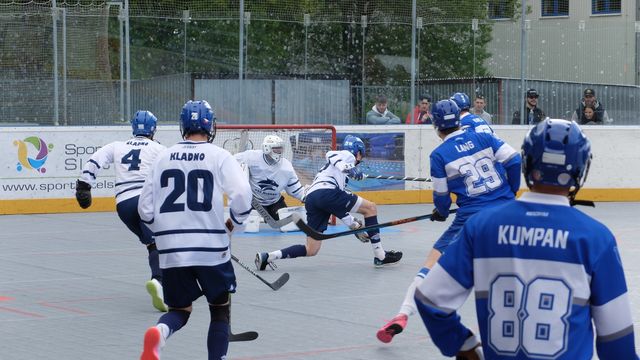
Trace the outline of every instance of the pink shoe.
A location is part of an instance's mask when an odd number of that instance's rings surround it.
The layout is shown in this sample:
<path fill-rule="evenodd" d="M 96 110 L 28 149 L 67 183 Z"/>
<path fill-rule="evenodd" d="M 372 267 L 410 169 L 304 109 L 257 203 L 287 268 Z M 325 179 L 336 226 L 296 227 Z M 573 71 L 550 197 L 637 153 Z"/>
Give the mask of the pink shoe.
<path fill-rule="evenodd" d="M 154 326 L 147 329 L 145 333 L 144 340 L 143 351 L 141 355 L 140 360 L 160 360 L 159 350 L 161 339 L 161 335 L 160 330 Z"/>
<path fill-rule="evenodd" d="M 398 334 L 402 332 L 406 326 L 408 320 L 408 316 L 404 314 L 400 314 L 396 316 L 379 330 L 376 335 L 379 340 L 384 343 L 388 343 L 392 341 L 394 335 Z"/>

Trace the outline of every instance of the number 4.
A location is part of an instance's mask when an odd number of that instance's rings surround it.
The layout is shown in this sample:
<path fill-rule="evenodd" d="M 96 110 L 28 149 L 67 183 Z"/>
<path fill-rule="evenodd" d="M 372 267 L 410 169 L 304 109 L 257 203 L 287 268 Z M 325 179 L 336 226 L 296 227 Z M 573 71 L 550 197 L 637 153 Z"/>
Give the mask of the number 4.
<path fill-rule="evenodd" d="M 136 170 L 140 170 L 140 169 L 139 165 L 141 161 L 139 156 L 141 150 L 139 149 L 134 149 L 122 157 L 121 162 L 123 164 L 129 164 L 130 166 L 129 165 L 128 171 Z"/>

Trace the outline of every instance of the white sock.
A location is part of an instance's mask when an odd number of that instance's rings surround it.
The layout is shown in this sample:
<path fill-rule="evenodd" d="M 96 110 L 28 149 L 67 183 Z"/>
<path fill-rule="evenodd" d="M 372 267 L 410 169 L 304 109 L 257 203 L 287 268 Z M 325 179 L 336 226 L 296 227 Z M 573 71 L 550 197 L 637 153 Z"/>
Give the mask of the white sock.
<path fill-rule="evenodd" d="M 160 348 L 161 350 L 163 348 L 167 340 L 171 334 L 169 327 L 165 324 L 161 323 L 156 325 L 156 326 L 160 331 L 161 335 Z"/>
<path fill-rule="evenodd" d="M 385 252 L 381 244 L 381 242 L 376 242 L 378 243 L 373 243 L 371 244 L 373 249 L 374 255 L 374 256 L 380 260 L 383 260 L 385 257 Z"/>
<path fill-rule="evenodd" d="M 424 280 L 424 276 L 419 276 L 419 273 L 414 279 L 408 288 L 404 299 L 402 304 L 400 308 L 399 314 L 404 314 L 408 316 L 411 316 L 417 313 L 417 309 L 414 298 L 415 294 L 416 287 Z"/>
<path fill-rule="evenodd" d="M 278 250 L 276 251 L 275 251 L 268 253 L 268 256 L 267 261 L 270 262 L 277 260 L 282 258 L 282 251 Z"/>

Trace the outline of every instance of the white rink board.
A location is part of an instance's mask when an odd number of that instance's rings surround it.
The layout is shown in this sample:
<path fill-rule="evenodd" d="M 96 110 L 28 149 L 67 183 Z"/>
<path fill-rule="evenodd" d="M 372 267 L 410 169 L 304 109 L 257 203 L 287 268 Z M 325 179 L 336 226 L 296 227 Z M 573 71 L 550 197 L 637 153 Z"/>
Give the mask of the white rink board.
<path fill-rule="evenodd" d="M 99 147 L 113 141 L 130 139 L 132 129 L 128 126 L 110 126 L 106 127 L 19 127 L 3 128 L 0 134 L 0 148 L 6 152 L 0 159 L 0 178 L 1 200 L 70 198 L 74 197 L 74 184 L 80 173 L 82 165 Z M 640 189 L 640 157 L 637 152 L 637 142 L 640 137 L 640 126 L 598 126 L 584 128 L 592 143 L 594 158 L 585 188 L 604 189 Z M 381 133 L 386 132 L 405 132 L 405 176 L 429 177 L 429 154 L 440 142 L 431 126 L 402 125 L 392 126 L 336 126 L 338 133 L 353 132 Z M 518 150 L 529 127 L 503 125 L 494 127 L 499 136 Z M 98 183 L 92 192 L 94 197 L 110 197 L 114 195 L 114 172 L 106 167 L 98 175 Z M 155 138 L 168 147 L 181 139 L 178 127 L 160 125 Z M 406 189 L 430 189 L 430 183 L 406 182 Z M 36 166 L 27 166 L 30 157 Z M 46 158 L 40 148 L 47 147 Z M 21 145 L 25 156 L 20 156 Z"/>

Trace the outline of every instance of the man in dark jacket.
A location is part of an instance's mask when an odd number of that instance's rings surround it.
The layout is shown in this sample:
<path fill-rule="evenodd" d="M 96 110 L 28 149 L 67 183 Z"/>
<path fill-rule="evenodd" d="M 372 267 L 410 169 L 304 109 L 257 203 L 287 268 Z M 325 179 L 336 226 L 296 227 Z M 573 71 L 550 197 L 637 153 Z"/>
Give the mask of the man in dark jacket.
<path fill-rule="evenodd" d="M 583 97 L 578 107 L 572 116 L 572 120 L 577 122 L 582 123 L 581 119 L 584 112 L 585 106 L 589 105 L 593 107 L 595 112 L 594 117 L 591 121 L 596 124 L 601 124 L 610 122 L 609 116 L 602 103 L 597 100 L 595 91 L 590 88 L 584 89 Z"/>
<path fill-rule="evenodd" d="M 526 104 L 525 124 L 533 125 L 538 123 L 546 118 L 546 116 L 542 110 L 537 107 L 537 103 L 539 94 L 535 89 L 528 89 L 526 93 L 526 99 L 525 106 Z M 520 112 L 518 109 L 513 115 L 512 124 L 521 124 L 520 116 Z"/>

